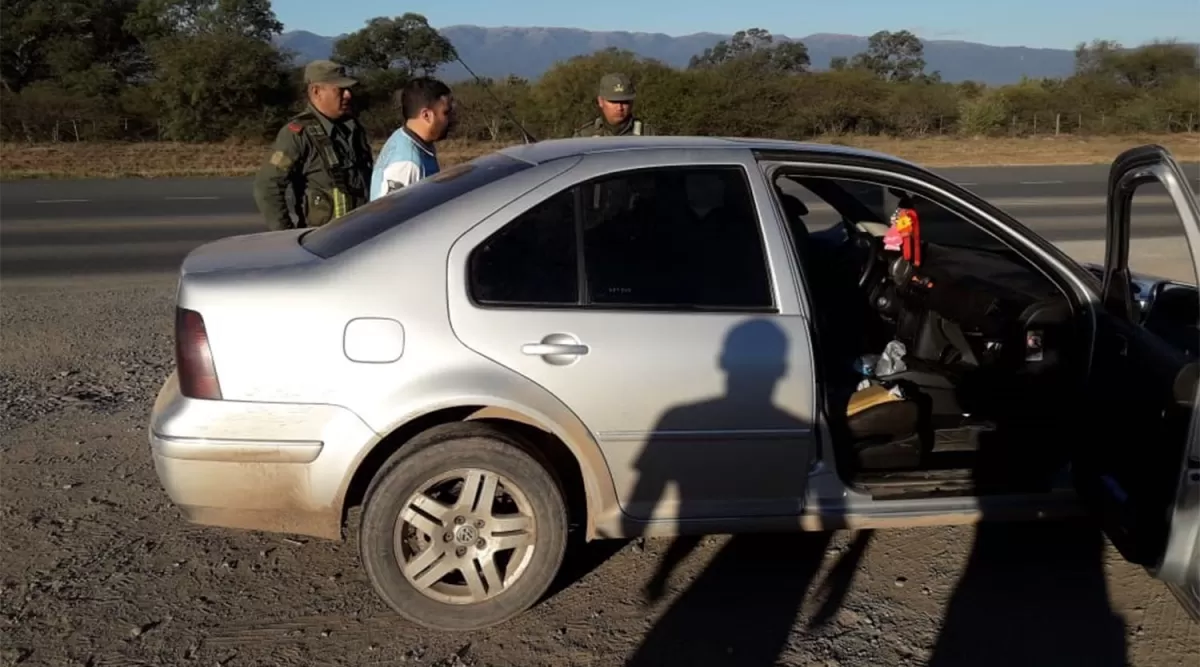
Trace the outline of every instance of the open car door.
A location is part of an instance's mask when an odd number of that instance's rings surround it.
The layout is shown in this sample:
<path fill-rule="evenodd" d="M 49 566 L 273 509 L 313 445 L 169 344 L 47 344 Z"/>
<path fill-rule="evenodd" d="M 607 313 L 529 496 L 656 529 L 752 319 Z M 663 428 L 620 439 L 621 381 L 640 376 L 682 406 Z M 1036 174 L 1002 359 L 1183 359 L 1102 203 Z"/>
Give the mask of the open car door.
<path fill-rule="evenodd" d="M 1081 501 L 1099 518 L 1111 542 L 1128 561 L 1144 566 L 1151 575 L 1165 582 L 1196 620 L 1200 621 L 1200 430 L 1196 364 L 1195 341 L 1180 346 L 1178 337 L 1164 336 L 1158 326 L 1147 327 L 1141 309 L 1135 308 L 1129 266 L 1133 195 L 1153 189 L 1158 196 L 1165 189 L 1180 218 L 1180 231 L 1190 248 L 1196 274 L 1200 276 L 1200 208 L 1183 171 L 1165 148 L 1149 144 L 1123 152 L 1112 164 L 1108 182 L 1106 267 L 1103 282 L 1103 306 L 1097 314 L 1097 335 L 1084 414 L 1090 423 L 1081 424 L 1080 441 L 1076 443 L 1073 472 Z M 1176 284 L 1175 298 L 1200 299 L 1193 288 Z M 1196 321 L 1180 321 L 1175 329 L 1197 337 Z M 1194 319 L 1196 311 L 1187 307 L 1178 319 Z"/>

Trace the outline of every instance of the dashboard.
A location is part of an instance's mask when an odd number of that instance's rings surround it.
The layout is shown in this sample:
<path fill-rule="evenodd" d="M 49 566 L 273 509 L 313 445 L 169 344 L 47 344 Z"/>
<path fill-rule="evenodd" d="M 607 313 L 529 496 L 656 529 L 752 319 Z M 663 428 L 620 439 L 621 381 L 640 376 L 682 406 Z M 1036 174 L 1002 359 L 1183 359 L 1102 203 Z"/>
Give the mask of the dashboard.
<path fill-rule="evenodd" d="M 950 348 L 956 349 L 959 362 L 971 365 L 988 364 L 1006 359 L 1012 362 L 1039 362 L 1047 359 L 1046 345 L 1058 345 L 1063 325 L 1069 320 L 1070 305 L 1054 284 L 1022 263 L 995 252 L 922 243 L 922 266 L 916 267 L 897 253 L 885 251 L 879 260 L 886 266 L 883 277 L 871 291 L 870 298 L 881 315 L 897 325 L 897 335 L 919 358 L 939 362 Z"/>

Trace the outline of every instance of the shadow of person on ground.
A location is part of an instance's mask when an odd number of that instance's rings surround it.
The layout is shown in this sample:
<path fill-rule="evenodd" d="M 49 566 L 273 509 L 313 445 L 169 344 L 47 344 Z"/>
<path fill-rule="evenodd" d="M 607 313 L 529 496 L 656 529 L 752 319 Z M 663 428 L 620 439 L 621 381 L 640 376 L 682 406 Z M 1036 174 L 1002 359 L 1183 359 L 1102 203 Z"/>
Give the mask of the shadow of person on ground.
<path fill-rule="evenodd" d="M 665 495 L 673 485 L 678 494 L 677 517 L 680 522 L 722 515 L 721 500 L 746 502 L 747 491 L 754 489 L 756 471 L 773 470 L 764 480 L 780 480 L 779 469 L 790 470 L 794 488 L 759 488 L 762 499 L 797 498 L 795 509 L 800 508 L 815 450 L 804 442 L 813 426 L 774 404 L 776 385 L 788 375 L 788 335 L 773 322 L 753 318 L 733 328 L 726 337 L 718 362 L 726 374 L 726 393 L 709 401 L 673 408 L 662 417 L 637 463 L 639 477 L 632 499 L 639 504 L 669 503 Z M 830 547 L 833 532 L 822 533 L 739 535 L 731 537 L 686 591 L 670 604 L 627 665 L 774 665 L 786 647 L 803 602 Z M 697 424 L 711 423 L 711 415 L 739 414 L 739 423 L 758 424 L 784 435 L 774 439 L 724 437 L 722 442 L 704 446 L 703 456 L 689 457 L 688 446 L 671 435 L 695 430 Z M 674 539 L 644 593 L 648 602 L 657 602 L 666 596 L 670 577 L 703 540 L 687 536 Z M 837 568 L 821 586 L 827 604 L 840 605 L 869 535 L 862 533 L 859 544 L 848 552 L 853 560 Z M 645 524 L 628 518 L 625 528 L 627 535 L 642 534 Z M 821 611 L 828 619 L 837 609 Z"/>

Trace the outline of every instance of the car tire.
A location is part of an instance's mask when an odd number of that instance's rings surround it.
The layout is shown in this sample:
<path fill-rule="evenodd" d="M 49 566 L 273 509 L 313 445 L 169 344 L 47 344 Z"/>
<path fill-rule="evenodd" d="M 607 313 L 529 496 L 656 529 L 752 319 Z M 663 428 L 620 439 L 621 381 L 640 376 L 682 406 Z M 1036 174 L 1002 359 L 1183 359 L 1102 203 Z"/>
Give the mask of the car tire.
<path fill-rule="evenodd" d="M 373 588 L 396 613 L 420 626 L 443 631 L 475 631 L 507 621 L 532 607 L 550 587 L 562 564 L 567 544 L 568 520 L 563 491 L 547 464 L 515 438 L 495 427 L 466 422 L 437 426 L 413 438 L 387 460 L 368 487 L 360 527 L 360 557 Z M 493 516 L 481 502 L 461 498 L 470 479 L 481 489 L 496 488 L 495 501 L 518 512 Z M 525 545 L 499 552 L 496 547 L 507 547 L 511 542 Z M 528 530 L 507 530 L 518 524 L 526 525 Z M 444 575 L 436 574 L 447 567 L 457 568 Z M 492 534 L 493 528 L 504 526 L 505 532 Z M 467 580 L 468 568 L 474 572 L 474 580 Z M 491 570 L 479 565 L 491 561 Z M 469 503 L 455 507 L 455 500 Z"/>

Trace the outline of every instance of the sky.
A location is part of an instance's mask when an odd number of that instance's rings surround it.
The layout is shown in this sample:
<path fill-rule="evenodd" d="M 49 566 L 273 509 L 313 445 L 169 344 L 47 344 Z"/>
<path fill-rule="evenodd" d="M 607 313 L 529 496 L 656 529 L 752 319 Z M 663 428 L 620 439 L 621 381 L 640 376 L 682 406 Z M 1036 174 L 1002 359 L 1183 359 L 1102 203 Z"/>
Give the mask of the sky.
<path fill-rule="evenodd" d="M 833 33 L 866 36 L 879 30 L 909 29 L 923 39 L 952 39 L 1004 46 L 1073 48 L 1077 43 L 1097 38 L 1114 39 L 1130 47 L 1157 38 L 1177 38 L 1183 41 L 1200 42 L 1200 0 L 974 0 L 891 0 L 606 0 L 601 4 L 539 0 L 445 0 L 412 5 L 385 0 L 354 0 L 350 2 L 319 2 L 315 0 L 273 0 L 274 11 L 287 30 L 305 30 L 330 37 L 357 30 L 372 16 L 396 16 L 410 10 L 425 15 L 435 28 L 464 24 L 488 27 L 569 27 L 600 31 L 658 32 L 676 36 L 699 32 L 730 34 L 742 28 L 762 27 L 775 34 L 798 38 L 815 33 Z"/>

